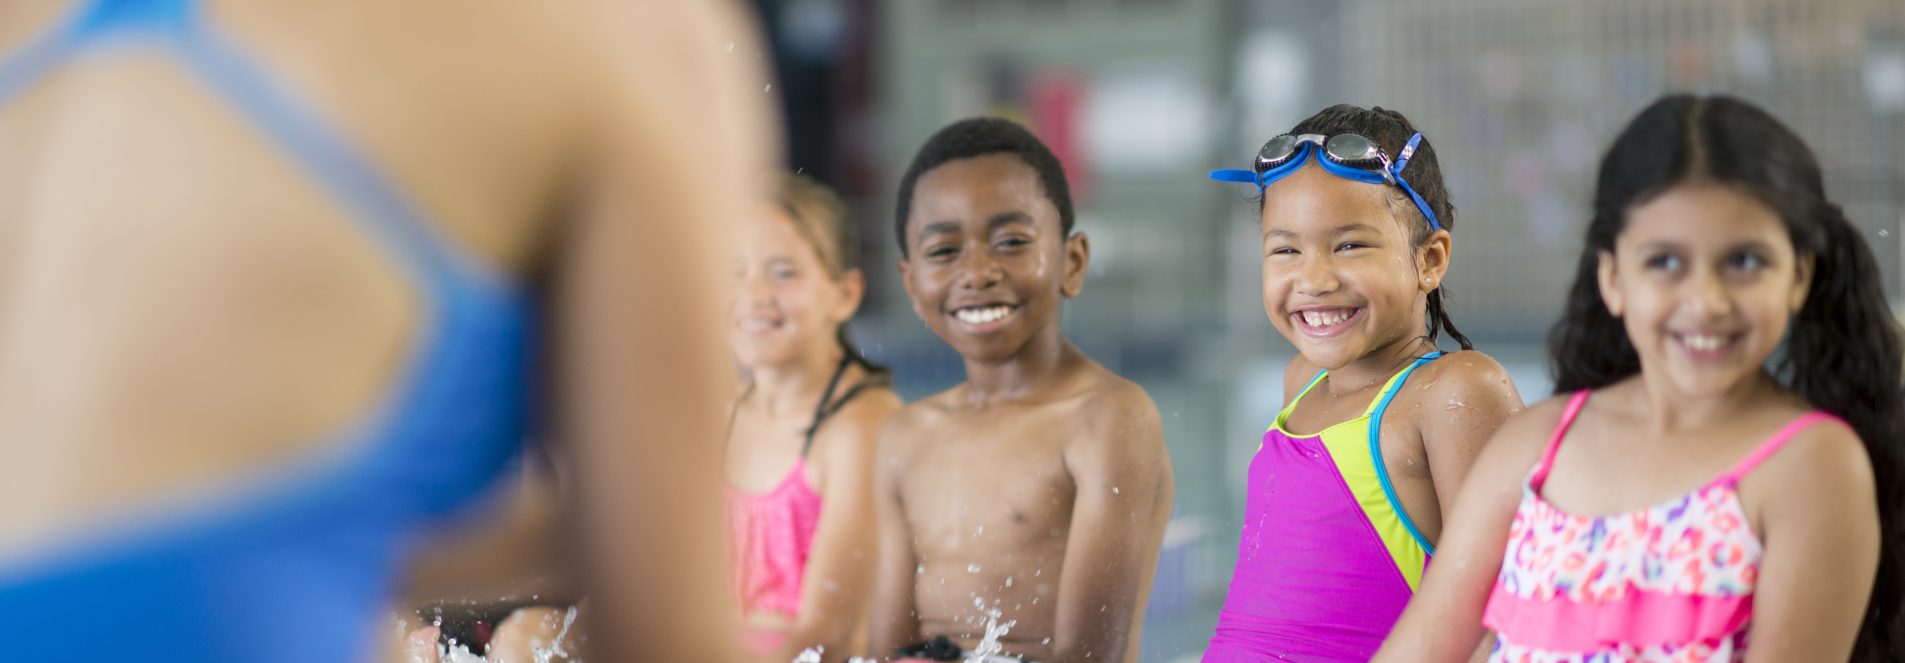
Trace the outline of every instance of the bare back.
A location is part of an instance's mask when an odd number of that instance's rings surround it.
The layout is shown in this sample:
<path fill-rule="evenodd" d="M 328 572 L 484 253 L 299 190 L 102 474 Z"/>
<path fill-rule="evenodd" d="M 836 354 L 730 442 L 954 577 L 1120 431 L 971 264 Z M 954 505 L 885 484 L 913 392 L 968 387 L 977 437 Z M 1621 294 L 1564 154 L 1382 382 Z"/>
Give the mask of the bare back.
<path fill-rule="evenodd" d="M 416 287 L 328 192 L 177 62 L 154 49 L 130 45 L 79 56 L 0 107 L 0 441 L 0 547 L 51 528 L 256 467 L 301 457 L 379 404 L 415 335 Z M 559 47 L 560 13 L 442 2 L 352 3 L 215 3 L 208 20 L 366 153 L 448 241 L 515 279 L 533 262 L 577 122 L 573 84 L 551 73 L 573 56 Z M 61 3 L 10 3 L 1 17 L 8 51 L 64 18 Z"/>
<path fill-rule="evenodd" d="M 711 320 L 720 296 L 709 289 L 722 221 L 738 217 L 750 185 L 705 183 L 688 173 L 764 168 L 773 155 L 765 104 L 737 94 L 760 71 L 753 33 L 730 4 L 341 0 L 285 3 L 203 0 L 197 22 L 337 135 L 426 223 L 428 234 L 493 278 L 539 292 L 546 282 L 554 386 L 566 396 L 552 413 L 584 470 L 626 478 L 629 485 L 587 482 L 584 498 L 621 505 L 616 523 L 590 523 L 588 544 L 647 554 L 653 563 L 633 569 L 594 565 L 605 615 L 646 614 L 647 604 L 621 596 L 717 596 L 718 578 L 718 456 L 655 442 L 718 437 L 718 406 L 731 388 Z M 422 345 L 425 296 L 399 259 L 365 231 L 360 214 L 180 60 L 149 44 L 121 40 L 88 49 L 0 104 L 0 458 L 0 559 L 80 529 L 272 468 L 338 452 L 347 432 L 390 401 L 395 381 Z M 671 659 L 718 660 L 721 601 L 696 598 L 673 605 L 674 622 L 615 635 Z M 11 53 L 61 25 L 80 3 L 23 0 L 0 4 L 0 53 Z M 680 518 L 671 547 L 640 546 L 627 531 L 665 529 Z M 123 0 L 134 11 L 163 2 Z"/>

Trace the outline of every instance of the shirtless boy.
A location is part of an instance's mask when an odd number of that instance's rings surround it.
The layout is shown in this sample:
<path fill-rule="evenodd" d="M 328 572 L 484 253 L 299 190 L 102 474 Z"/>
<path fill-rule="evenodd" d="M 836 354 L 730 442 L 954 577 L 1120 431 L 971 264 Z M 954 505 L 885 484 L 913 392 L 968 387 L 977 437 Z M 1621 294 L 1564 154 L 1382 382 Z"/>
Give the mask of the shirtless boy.
<path fill-rule="evenodd" d="M 1140 624 L 1172 500 L 1172 475 L 1156 407 L 1140 387 L 1108 371 L 1069 344 L 1059 326 L 1061 301 L 1080 294 L 1089 256 L 1087 237 L 1073 233 L 1069 192 L 1057 158 L 1024 128 L 1000 119 L 973 119 L 952 124 L 928 139 L 901 181 L 897 217 L 903 279 L 917 316 L 963 357 L 967 381 L 901 409 L 881 431 L 877 494 L 881 548 L 872 615 L 872 648 L 880 656 L 964 661 L 985 640 L 988 625 L 1010 625 L 993 654 L 1052 663 L 1137 661 Z"/>

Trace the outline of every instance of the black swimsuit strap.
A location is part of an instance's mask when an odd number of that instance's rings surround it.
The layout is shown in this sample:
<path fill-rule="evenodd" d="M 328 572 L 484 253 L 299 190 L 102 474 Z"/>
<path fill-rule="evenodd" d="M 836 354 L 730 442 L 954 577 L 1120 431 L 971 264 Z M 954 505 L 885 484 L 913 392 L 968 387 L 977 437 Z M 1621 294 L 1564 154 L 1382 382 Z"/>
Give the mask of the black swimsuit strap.
<path fill-rule="evenodd" d="M 891 376 L 883 372 L 875 372 L 847 389 L 836 399 L 835 394 L 841 379 L 852 364 L 865 362 L 849 351 L 838 365 L 829 380 L 818 403 L 810 424 L 803 432 L 804 440 L 800 455 L 803 459 L 807 457 L 820 426 L 830 417 L 842 409 L 854 398 L 868 389 L 891 386 Z M 724 439 L 730 440 L 740 405 L 753 390 L 754 386 L 751 382 L 731 406 L 727 429 Z"/>
<path fill-rule="evenodd" d="M 804 439 L 801 455 L 803 459 L 807 456 L 819 427 L 825 419 L 840 408 L 834 404 L 834 395 L 841 379 L 856 359 L 851 351 L 846 351 L 829 380 L 817 405 L 809 426 L 803 431 Z M 858 392 L 860 384 L 848 390 L 848 397 Z M 844 404 L 844 398 L 840 400 Z"/>
<path fill-rule="evenodd" d="M 808 450 L 811 446 L 813 437 L 822 423 L 845 407 L 857 396 L 870 389 L 885 388 L 892 386 L 890 377 L 883 374 L 879 374 L 856 383 L 842 393 L 824 413 L 820 414 L 807 432 L 807 440 L 802 451 L 802 458 L 806 456 Z"/>

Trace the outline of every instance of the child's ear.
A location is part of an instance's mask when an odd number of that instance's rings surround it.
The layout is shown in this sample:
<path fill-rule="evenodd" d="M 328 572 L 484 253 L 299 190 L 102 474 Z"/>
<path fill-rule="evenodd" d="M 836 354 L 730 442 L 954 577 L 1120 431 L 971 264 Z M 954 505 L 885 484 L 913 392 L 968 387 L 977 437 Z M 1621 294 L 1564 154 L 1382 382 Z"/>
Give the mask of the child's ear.
<path fill-rule="evenodd" d="M 1816 263 L 1816 256 L 1810 254 L 1798 255 L 1795 265 L 1795 280 L 1793 288 L 1789 296 L 1791 312 L 1796 315 L 1801 311 L 1806 303 L 1811 283 L 1815 275 Z"/>
<path fill-rule="evenodd" d="M 1618 276 L 1616 268 L 1616 259 L 1613 253 L 1607 250 L 1600 250 L 1598 254 L 1598 259 L 1596 277 L 1600 294 L 1604 304 L 1612 317 L 1619 319 L 1624 315 L 1624 302 L 1618 287 Z"/>
<path fill-rule="evenodd" d="M 1417 284 L 1420 291 L 1424 293 L 1431 292 L 1440 287 L 1449 267 L 1452 249 L 1452 239 L 1448 230 L 1437 230 L 1432 234 L 1417 248 L 1416 257 L 1421 282 Z"/>
<path fill-rule="evenodd" d="M 1089 241 L 1084 232 L 1075 232 L 1066 238 L 1064 246 L 1065 260 L 1061 293 L 1067 299 L 1075 298 L 1081 293 L 1090 257 Z"/>
<path fill-rule="evenodd" d="M 903 286 L 915 315 L 923 321 L 927 318 L 920 304 L 920 299 L 916 291 L 909 261 L 903 258 L 897 261 Z"/>
<path fill-rule="evenodd" d="M 836 283 L 840 295 L 840 299 L 835 312 L 835 318 L 837 322 L 843 323 L 852 318 L 861 306 L 865 295 L 866 283 L 863 271 L 857 268 L 851 268 L 842 273 Z"/>

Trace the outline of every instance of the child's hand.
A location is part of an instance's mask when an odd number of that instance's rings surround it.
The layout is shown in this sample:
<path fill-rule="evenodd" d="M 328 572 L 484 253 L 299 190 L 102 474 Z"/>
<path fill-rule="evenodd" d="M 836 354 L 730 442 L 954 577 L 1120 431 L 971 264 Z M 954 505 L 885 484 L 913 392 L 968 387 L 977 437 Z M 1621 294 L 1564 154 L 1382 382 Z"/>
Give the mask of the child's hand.
<path fill-rule="evenodd" d="M 395 663 L 439 663 L 437 645 L 441 630 L 435 626 L 425 626 L 411 631 L 392 642 L 391 650 L 386 659 Z"/>

